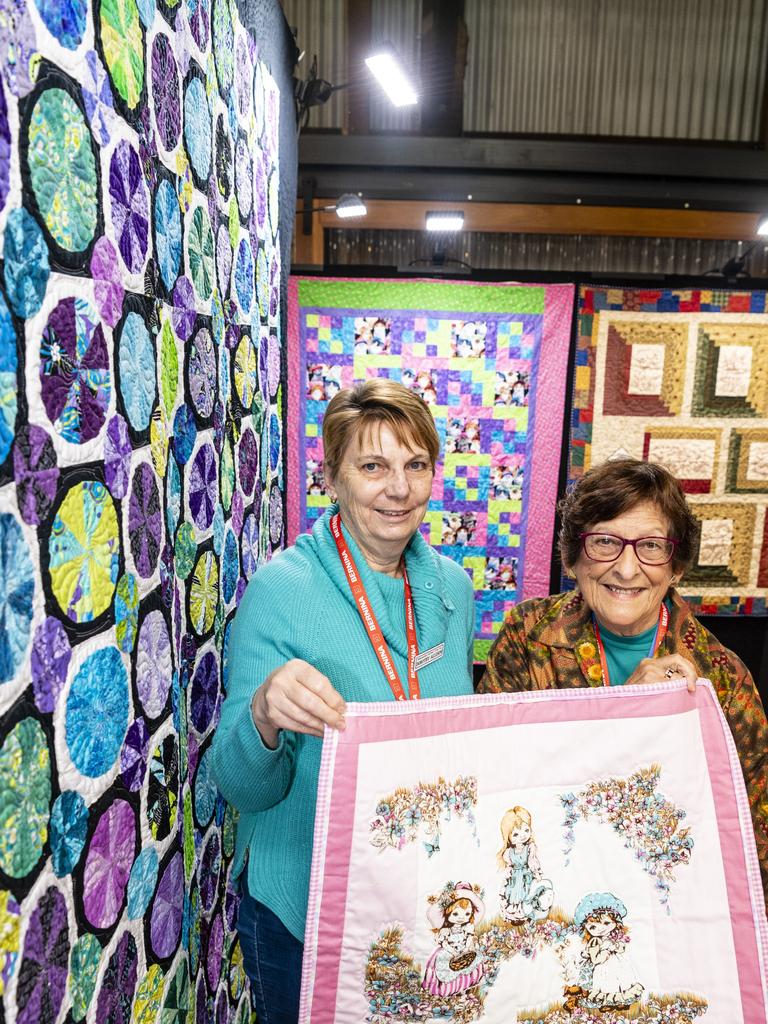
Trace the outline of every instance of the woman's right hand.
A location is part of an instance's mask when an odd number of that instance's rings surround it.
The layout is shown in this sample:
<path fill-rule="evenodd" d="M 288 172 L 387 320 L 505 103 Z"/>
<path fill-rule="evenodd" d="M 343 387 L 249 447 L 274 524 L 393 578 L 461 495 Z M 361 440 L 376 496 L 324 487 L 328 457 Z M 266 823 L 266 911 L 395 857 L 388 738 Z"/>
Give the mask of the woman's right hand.
<path fill-rule="evenodd" d="M 251 712 L 254 723 L 265 745 L 273 749 L 278 745 L 278 734 L 281 729 L 322 737 L 324 725 L 339 729 L 344 729 L 346 705 L 344 700 L 331 684 L 329 680 L 310 664 L 300 659 L 292 659 L 270 673 L 254 695 L 251 704 Z"/>
<path fill-rule="evenodd" d="M 649 684 L 667 681 L 671 679 L 686 679 L 688 693 L 695 693 L 698 673 L 693 664 L 681 655 L 666 655 L 657 657 L 642 659 L 632 674 L 626 681 L 625 685 L 636 684 Z"/>

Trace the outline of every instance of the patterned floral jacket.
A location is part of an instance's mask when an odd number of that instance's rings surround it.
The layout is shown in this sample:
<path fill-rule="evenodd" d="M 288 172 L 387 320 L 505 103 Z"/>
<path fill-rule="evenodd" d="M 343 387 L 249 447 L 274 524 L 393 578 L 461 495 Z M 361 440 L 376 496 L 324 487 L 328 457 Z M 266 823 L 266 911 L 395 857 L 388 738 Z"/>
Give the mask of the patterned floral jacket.
<path fill-rule="evenodd" d="M 478 692 L 497 692 L 602 685 L 602 673 L 590 609 L 578 591 L 523 602 L 510 611 L 490 652 L 485 672 L 478 686 Z M 669 590 L 672 606 L 668 631 L 657 656 L 679 654 L 694 664 L 700 677 L 711 679 L 732 732 L 741 763 L 751 808 L 764 889 L 768 904 L 768 723 L 760 697 L 748 669 L 734 653 L 723 647 L 713 635 L 696 620 L 685 602 L 674 590 Z"/>

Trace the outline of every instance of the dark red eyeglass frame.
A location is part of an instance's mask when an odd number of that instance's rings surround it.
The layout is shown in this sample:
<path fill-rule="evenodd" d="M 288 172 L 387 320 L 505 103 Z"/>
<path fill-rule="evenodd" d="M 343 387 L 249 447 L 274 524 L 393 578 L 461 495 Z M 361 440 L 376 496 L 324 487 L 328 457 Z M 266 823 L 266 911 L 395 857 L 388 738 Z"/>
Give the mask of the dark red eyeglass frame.
<path fill-rule="evenodd" d="M 633 540 L 603 531 L 580 532 L 579 537 L 582 549 L 590 560 L 608 564 L 619 559 L 627 545 L 632 546 L 636 557 L 641 564 L 655 566 L 668 565 L 674 556 L 675 550 L 679 542 L 673 538 L 651 535 L 637 538 Z M 586 549 L 586 539 L 591 536 L 609 536 L 622 542 L 622 549 L 615 557 L 608 559 L 599 559 L 589 555 Z M 641 558 L 637 550 L 637 543 L 646 540 L 655 540 L 662 541 L 673 545 L 668 558 L 663 561 L 653 562 L 648 562 Z"/>

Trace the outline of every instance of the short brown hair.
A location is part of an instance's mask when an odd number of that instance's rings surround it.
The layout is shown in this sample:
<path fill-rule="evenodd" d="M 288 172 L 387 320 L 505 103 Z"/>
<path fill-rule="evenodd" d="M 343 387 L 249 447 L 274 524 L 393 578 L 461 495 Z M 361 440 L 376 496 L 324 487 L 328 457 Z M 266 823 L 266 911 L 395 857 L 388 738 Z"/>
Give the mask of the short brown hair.
<path fill-rule="evenodd" d="M 656 506 L 670 524 L 671 538 L 677 541 L 672 559 L 673 570 L 683 572 L 692 562 L 696 553 L 699 534 L 699 523 L 687 503 L 678 480 L 661 465 L 631 458 L 623 458 L 607 461 L 591 469 L 571 487 L 558 506 L 561 522 L 559 541 L 562 563 L 567 568 L 571 568 L 578 560 L 581 549 L 580 534 L 589 531 L 596 523 L 608 521 L 629 511 L 641 502 L 649 502 Z"/>
<path fill-rule="evenodd" d="M 439 454 L 439 439 L 433 418 L 426 404 L 416 392 L 395 381 L 385 378 L 373 378 L 352 388 L 341 390 L 330 401 L 323 419 L 324 466 L 328 475 L 333 476 L 351 439 L 360 431 L 385 422 L 390 427 L 400 443 L 408 447 L 415 443 L 425 448 L 429 455 L 433 471 Z"/>

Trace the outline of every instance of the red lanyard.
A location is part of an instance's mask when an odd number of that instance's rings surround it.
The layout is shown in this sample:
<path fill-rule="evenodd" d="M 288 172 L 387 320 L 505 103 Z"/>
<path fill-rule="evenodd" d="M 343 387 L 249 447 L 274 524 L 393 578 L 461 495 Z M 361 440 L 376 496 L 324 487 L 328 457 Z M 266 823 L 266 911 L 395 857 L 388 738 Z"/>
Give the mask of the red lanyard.
<path fill-rule="evenodd" d="M 367 594 L 354 561 L 349 551 L 342 533 L 340 516 L 337 512 L 330 520 L 330 527 L 356 606 L 376 655 L 396 700 L 407 700 L 399 675 L 396 670 L 387 644 L 369 602 Z M 411 699 L 418 699 L 420 695 L 417 673 L 413 670 L 414 660 L 418 653 L 418 646 L 412 597 L 407 572 L 403 563 L 406 629 L 408 653 L 408 684 Z"/>
<path fill-rule="evenodd" d="M 666 605 L 662 602 L 658 622 L 647 657 L 652 658 L 663 641 L 668 630 L 669 612 Z M 599 655 L 604 685 L 610 686 L 609 672 L 603 643 L 600 634 L 598 621 L 593 613 L 593 622 Z"/>

